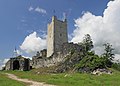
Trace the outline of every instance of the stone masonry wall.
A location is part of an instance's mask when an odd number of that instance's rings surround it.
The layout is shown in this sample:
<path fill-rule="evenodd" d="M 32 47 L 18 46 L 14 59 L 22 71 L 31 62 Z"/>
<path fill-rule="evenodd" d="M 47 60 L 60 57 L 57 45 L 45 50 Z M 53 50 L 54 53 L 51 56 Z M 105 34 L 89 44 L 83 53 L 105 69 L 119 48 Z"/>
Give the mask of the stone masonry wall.
<path fill-rule="evenodd" d="M 72 51 L 77 52 L 82 52 L 82 50 L 81 46 L 80 46 L 77 44 L 69 43 L 65 43 L 61 46 L 61 50 L 55 53 L 50 57 L 48 58 L 46 57 L 34 56 L 32 60 L 32 67 L 34 68 L 47 67 L 55 65 L 57 65 L 62 62 L 65 61 L 66 57 L 71 54 Z"/>

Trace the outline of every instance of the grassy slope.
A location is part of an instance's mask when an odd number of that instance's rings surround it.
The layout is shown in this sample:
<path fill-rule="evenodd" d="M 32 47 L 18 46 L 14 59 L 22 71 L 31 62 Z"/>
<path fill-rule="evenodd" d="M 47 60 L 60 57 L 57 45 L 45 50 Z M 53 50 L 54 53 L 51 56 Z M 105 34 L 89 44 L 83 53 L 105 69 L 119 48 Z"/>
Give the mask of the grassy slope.
<path fill-rule="evenodd" d="M 3 72 L 0 72 L 0 86 L 27 86 L 25 84 L 14 80 L 12 80 L 8 78 L 7 77 Z"/>
<path fill-rule="evenodd" d="M 22 78 L 26 78 L 31 79 L 37 81 L 45 82 L 51 84 L 53 84 L 61 86 L 120 86 L 120 72 L 114 70 L 114 74 L 110 75 L 106 75 L 104 74 L 100 76 L 98 76 L 87 74 L 81 74 L 77 73 L 73 74 L 69 74 L 67 77 L 63 77 L 67 74 L 39 74 L 39 75 L 34 73 L 33 71 L 24 72 L 16 71 L 9 71 L 9 72 L 14 74 Z"/>

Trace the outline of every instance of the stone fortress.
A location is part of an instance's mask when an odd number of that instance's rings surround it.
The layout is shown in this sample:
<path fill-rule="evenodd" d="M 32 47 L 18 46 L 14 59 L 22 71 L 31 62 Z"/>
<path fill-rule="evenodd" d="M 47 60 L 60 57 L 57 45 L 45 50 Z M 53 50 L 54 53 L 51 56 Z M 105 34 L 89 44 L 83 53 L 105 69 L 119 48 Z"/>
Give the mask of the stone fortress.
<path fill-rule="evenodd" d="M 60 64 L 61 62 L 65 61 L 66 58 L 69 54 L 70 56 L 71 51 L 74 50 L 74 52 L 78 52 L 82 51 L 82 49 L 78 44 L 68 43 L 67 25 L 67 19 L 62 20 L 58 20 L 56 16 L 53 16 L 52 19 L 51 23 L 49 25 L 48 23 L 47 39 L 47 49 L 44 49 L 40 51 L 38 51 L 36 55 L 32 57 L 32 60 L 26 59 L 21 56 L 20 55 L 18 59 L 18 57 L 12 58 L 7 62 L 5 66 L 5 70 L 31 70 L 29 69 L 33 68 L 48 67 Z"/>

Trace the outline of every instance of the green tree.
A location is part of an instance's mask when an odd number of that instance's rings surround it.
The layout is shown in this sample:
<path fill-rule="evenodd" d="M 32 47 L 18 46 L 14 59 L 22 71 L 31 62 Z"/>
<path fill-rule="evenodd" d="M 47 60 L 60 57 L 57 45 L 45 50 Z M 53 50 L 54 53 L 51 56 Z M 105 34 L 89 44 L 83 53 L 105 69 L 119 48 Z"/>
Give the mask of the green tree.
<path fill-rule="evenodd" d="M 114 59 L 114 53 L 113 52 L 114 48 L 111 47 L 113 46 L 109 43 L 105 43 L 107 44 L 103 44 L 105 52 L 103 55 L 111 61 Z"/>
<path fill-rule="evenodd" d="M 91 37 L 89 34 L 86 34 L 83 39 L 83 42 L 82 43 L 86 53 L 87 52 L 89 51 L 94 47 L 93 44 Z"/>
<path fill-rule="evenodd" d="M 113 52 L 114 48 L 111 47 L 113 46 L 109 43 L 105 43 L 107 44 L 103 44 L 104 48 L 104 52 L 105 51 L 103 55 L 101 56 L 105 59 L 105 63 L 107 67 L 111 67 L 113 59 L 114 59 L 114 53 Z"/>

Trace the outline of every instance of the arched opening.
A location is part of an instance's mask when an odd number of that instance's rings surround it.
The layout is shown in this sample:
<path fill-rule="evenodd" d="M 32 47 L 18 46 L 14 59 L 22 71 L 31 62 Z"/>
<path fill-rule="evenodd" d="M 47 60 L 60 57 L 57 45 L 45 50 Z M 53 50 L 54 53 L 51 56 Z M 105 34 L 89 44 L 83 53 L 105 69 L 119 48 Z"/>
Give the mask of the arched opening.
<path fill-rule="evenodd" d="M 13 63 L 13 70 L 19 70 L 20 66 L 18 59 L 17 61 L 16 59 Z"/>
<path fill-rule="evenodd" d="M 25 59 L 24 66 L 24 70 L 27 71 L 30 69 L 29 62 L 29 60 L 27 59 Z"/>

